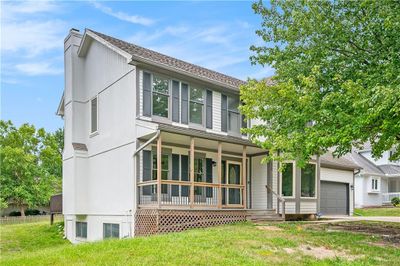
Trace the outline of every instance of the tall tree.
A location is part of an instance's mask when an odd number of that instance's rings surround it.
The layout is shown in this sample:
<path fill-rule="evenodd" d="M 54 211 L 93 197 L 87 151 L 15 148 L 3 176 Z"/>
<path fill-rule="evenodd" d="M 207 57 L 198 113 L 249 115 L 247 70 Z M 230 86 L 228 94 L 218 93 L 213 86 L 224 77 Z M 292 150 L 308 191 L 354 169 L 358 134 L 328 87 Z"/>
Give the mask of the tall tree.
<path fill-rule="evenodd" d="M 262 27 L 255 32 L 265 41 L 263 45 L 250 47 L 254 54 L 251 58 L 252 64 L 269 65 L 276 69 L 276 75 L 272 78 L 259 81 L 251 79 L 241 90 L 241 98 L 244 104 L 241 109 L 249 119 L 259 119 L 263 123 L 244 130 L 251 135 L 252 140 L 272 151 L 268 159 L 296 159 L 302 166 L 314 154 L 320 154 L 334 146 L 334 154 L 339 156 L 351 151 L 352 146 L 359 147 L 367 141 L 371 142 L 373 155 L 378 158 L 385 151 L 393 147 L 397 150 L 392 155 L 391 160 L 400 159 L 400 1 L 392 0 L 361 0 L 357 1 L 339 0 L 334 1 L 326 0 L 272 0 L 269 6 L 264 5 L 261 1 L 253 4 L 253 10 L 262 18 Z"/>
<path fill-rule="evenodd" d="M 35 207 L 43 204 L 47 204 L 51 195 L 55 192 L 60 191 L 61 177 L 61 161 L 59 135 L 63 133 L 58 131 L 54 134 L 46 133 L 44 129 L 36 130 L 33 125 L 25 124 L 17 128 L 9 121 L 4 121 L 0 120 L 0 182 L 0 204 L 2 208 L 7 207 L 10 203 L 18 207 L 24 217 L 26 207 Z"/>

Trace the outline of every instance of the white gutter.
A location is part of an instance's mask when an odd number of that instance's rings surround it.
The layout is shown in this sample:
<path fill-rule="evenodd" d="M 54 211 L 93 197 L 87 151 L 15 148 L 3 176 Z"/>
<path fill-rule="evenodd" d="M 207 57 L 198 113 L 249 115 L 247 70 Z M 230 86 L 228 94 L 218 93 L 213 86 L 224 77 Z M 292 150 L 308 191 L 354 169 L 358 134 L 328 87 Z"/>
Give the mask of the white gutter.
<path fill-rule="evenodd" d="M 161 130 L 157 130 L 156 134 L 146 142 L 142 145 L 135 151 L 134 156 L 135 156 L 142 150 L 152 142 L 159 137 L 161 132 L 159 131 Z"/>

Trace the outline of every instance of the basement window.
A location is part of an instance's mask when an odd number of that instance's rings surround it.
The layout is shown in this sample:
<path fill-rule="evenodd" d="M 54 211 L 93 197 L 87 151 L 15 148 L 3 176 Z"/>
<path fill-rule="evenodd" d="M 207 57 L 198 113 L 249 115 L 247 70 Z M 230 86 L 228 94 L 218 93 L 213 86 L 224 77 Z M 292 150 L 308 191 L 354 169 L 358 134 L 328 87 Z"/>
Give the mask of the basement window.
<path fill-rule="evenodd" d="M 76 237 L 83 238 L 87 238 L 87 222 L 76 222 Z"/>
<path fill-rule="evenodd" d="M 104 239 L 109 238 L 119 238 L 120 236 L 120 232 L 119 234 L 120 228 L 119 224 L 109 223 L 103 223 L 103 237 Z"/>

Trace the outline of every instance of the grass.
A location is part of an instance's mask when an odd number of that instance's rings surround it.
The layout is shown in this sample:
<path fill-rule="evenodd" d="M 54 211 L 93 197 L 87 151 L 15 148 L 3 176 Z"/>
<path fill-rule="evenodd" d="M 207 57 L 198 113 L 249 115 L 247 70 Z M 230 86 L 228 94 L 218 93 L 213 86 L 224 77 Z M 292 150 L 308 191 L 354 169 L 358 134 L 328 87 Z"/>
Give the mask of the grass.
<path fill-rule="evenodd" d="M 391 245 L 383 245 L 380 237 L 357 233 L 331 231 L 323 225 L 317 227 L 302 223 L 284 223 L 275 225 L 267 230 L 249 223 L 222 226 L 205 229 L 199 229 L 178 233 L 133 239 L 113 240 L 77 245 L 72 245 L 62 239 L 57 226 L 51 226 L 41 223 L 33 224 L 0 226 L 1 232 L 1 265 L 155 265 L 159 264 L 176 265 L 290 265 L 298 264 L 305 265 L 395 265 L 400 259 L 400 249 Z M 334 257 L 321 259 L 303 254 L 299 248 L 305 245 L 309 247 L 322 247 L 343 252 L 349 256 Z"/>
<path fill-rule="evenodd" d="M 396 216 L 400 217 L 400 207 L 393 207 L 391 208 L 371 208 L 355 209 L 354 213 L 355 215 L 366 216 Z"/>

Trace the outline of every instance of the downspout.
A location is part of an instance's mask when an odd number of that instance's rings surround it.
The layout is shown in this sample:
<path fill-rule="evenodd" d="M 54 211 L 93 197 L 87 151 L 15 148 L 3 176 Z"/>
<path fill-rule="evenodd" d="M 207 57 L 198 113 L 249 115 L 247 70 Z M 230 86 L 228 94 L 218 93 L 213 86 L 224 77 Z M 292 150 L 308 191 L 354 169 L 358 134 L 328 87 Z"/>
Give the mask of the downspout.
<path fill-rule="evenodd" d="M 357 169 L 357 171 L 354 171 L 353 169 L 353 186 L 352 190 L 353 198 L 353 214 L 354 216 L 355 204 L 355 176 L 359 174 L 361 171 L 361 169 Z"/>
<path fill-rule="evenodd" d="M 138 191 L 139 191 L 137 184 L 137 156 L 140 151 L 141 151 L 155 140 L 160 136 L 161 132 L 162 131 L 158 130 L 157 131 L 154 136 L 144 143 L 144 144 L 137 148 L 133 155 L 134 173 L 134 186 L 136 189 L 136 204 L 135 209 L 136 211 L 138 207 L 139 195 Z M 131 233 L 131 237 L 133 237 L 135 233 L 135 232 L 134 228 L 132 231 L 132 227 L 135 221 L 134 216 L 133 218 L 133 222 L 131 225 L 131 232 L 133 231 L 133 234 Z"/>

